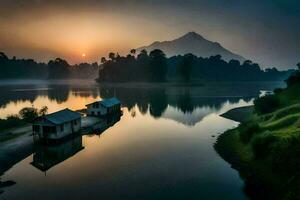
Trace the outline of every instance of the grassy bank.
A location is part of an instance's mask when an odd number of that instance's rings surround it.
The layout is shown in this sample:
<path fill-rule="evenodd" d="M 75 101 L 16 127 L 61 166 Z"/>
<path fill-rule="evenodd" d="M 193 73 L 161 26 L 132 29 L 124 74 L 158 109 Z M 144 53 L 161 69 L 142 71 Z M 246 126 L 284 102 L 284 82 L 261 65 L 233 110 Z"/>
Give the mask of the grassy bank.
<path fill-rule="evenodd" d="M 222 116 L 230 118 L 245 119 L 237 128 L 227 131 L 219 137 L 215 146 L 216 151 L 237 170 L 239 171 L 240 175 L 245 181 L 245 192 L 253 199 L 269 199 L 292 200 L 300 199 L 300 118 L 300 83 L 293 83 L 285 89 L 279 89 L 275 90 L 275 94 L 260 98 L 255 101 L 254 109 L 252 113 L 242 108 L 240 110 L 234 110 Z"/>
<path fill-rule="evenodd" d="M 45 105 L 44 107 L 43 107 L 39 110 L 33 107 L 26 107 L 20 110 L 18 115 L 10 115 L 8 116 L 4 119 L 0 119 L 0 142 L 2 142 L 13 139 L 22 135 L 26 133 L 28 131 L 23 129 L 30 124 L 34 119 L 38 117 L 46 114 L 48 109 Z"/>

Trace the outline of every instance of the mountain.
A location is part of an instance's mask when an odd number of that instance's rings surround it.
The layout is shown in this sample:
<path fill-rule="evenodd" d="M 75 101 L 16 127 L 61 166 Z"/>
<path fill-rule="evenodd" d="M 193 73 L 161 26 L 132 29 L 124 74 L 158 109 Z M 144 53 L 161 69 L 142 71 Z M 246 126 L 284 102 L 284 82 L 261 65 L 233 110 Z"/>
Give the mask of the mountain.
<path fill-rule="evenodd" d="M 234 59 L 238 60 L 242 62 L 245 61 L 245 58 L 230 51 L 221 46 L 219 43 L 210 41 L 204 38 L 200 35 L 194 32 L 190 32 L 177 39 L 171 41 L 167 41 L 159 42 L 157 41 L 148 46 L 137 48 L 137 51 L 141 51 L 141 50 L 145 49 L 149 52 L 155 49 L 160 49 L 164 51 L 168 57 L 176 55 L 183 55 L 189 53 L 191 53 L 198 56 L 205 57 L 209 57 L 213 55 L 221 55 L 224 60 L 228 61 L 232 59 Z"/>

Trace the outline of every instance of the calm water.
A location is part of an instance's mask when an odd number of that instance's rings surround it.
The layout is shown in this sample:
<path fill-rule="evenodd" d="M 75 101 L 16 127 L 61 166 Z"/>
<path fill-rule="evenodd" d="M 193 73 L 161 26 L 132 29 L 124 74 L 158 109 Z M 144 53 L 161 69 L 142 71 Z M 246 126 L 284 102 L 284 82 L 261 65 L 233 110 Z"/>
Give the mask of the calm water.
<path fill-rule="evenodd" d="M 0 117 L 4 119 L 7 115 L 16 114 L 22 107 L 34 105 L 36 107 L 49 106 L 49 113 L 68 107 L 73 110 L 82 109 L 87 104 L 99 99 L 115 96 L 121 100 L 124 114 L 114 125 L 99 133 L 75 138 L 59 145 L 48 147 L 36 147 L 33 153 L 4 173 L 0 180 L 13 180 L 17 184 L 3 189 L 0 199 L 116 199 L 231 199 L 248 199 L 243 191 L 244 184 L 235 170 L 231 169 L 229 164 L 222 160 L 213 149 L 213 145 L 219 133 L 238 125 L 238 123 L 222 118 L 220 114 L 232 108 L 251 104 L 254 98 L 260 95 L 262 91 L 269 90 L 280 85 L 276 83 L 266 83 L 212 84 L 202 87 L 183 88 L 173 87 L 135 87 L 131 86 L 117 87 L 111 86 L 101 87 L 91 82 L 67 82 L 51 83 L 37 81 L 29 83 L 22 82 L 12 85 L 8 82 L 2 82 L 0 89 L 2 94 L 0 98 Z"/>

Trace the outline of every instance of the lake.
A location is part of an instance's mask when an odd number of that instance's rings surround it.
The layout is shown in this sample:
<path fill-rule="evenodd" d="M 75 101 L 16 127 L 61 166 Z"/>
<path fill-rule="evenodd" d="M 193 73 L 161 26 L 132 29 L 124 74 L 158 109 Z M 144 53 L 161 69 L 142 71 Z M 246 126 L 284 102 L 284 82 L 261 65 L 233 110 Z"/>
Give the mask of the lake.
<path fill-rule="evenodd" d="M 15 185 L 1 189 L 0 199 L 157 199 L 206 199 L 217 200 L 221 199 L 236 200 L 248 199 L 243 190 L 244 184 L 238 173 L 215 152 L 213 146 L 218 135 L 228 129 L 236 127 L 238 123 L 218 116 L 232 108 L 253 104 L 253 99 L 265 92 L 284 85 L 277 82 L 241 83 L 210 83 L 200 87 L 182 87 L 170 86 L 129 84 L 100 86 L 91 81 L 76 80 L 78 81 L 59 81 L 55 82 L 39 81 L 0 81 L 0 119 L 16 113 L 24 107 L 33 106 L 39 108 L 46 105 L 50 113 L 61 109 L 68 108 L 75 110 L 84 109 L 85 105 L 99 99 L 114 97 L 119 98 L 122 104 L 123 115 L 107 127 L 102 132 L 73 138 L 58 145 L 46 147 L 35 147 L 33 153 L 16 164 L 2 175 L 1 181 L 13 180 Z"/>

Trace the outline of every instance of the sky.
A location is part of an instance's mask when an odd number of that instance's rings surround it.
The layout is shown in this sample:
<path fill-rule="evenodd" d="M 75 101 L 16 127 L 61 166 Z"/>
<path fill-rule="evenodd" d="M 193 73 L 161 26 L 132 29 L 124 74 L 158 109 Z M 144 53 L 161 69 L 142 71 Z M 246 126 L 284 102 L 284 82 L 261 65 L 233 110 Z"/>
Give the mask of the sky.
<path fill-rule="evenodd" d="M 150 44 L 155 41 L 171 40 L 181 36 L 187 32 L 194 31 L 211 41 L 218 42 L 224 47 L 235 53 L 239 54 L 246 58 L 258 63 L 264 67 L 276 67 L 280 69 L 295 67 L 300 60 L 300 1 L 295 0 L 156 0 L 48 0 L 0 0 L 0 50 L 10 56 L 16 56 L 20 58 L 31 58 L 44 62 L 57 57 L 65 58 L 71 63 L 100 61 L 101 57 L 113 51 L 125 55 L 131 49 Z"/>

